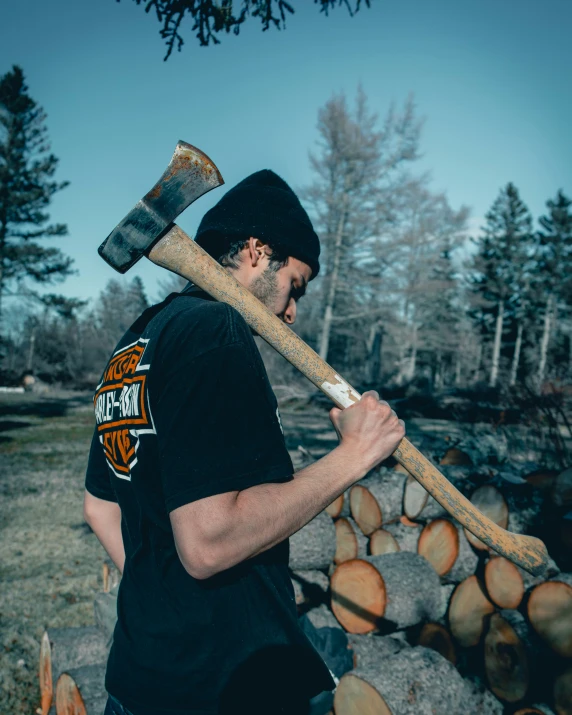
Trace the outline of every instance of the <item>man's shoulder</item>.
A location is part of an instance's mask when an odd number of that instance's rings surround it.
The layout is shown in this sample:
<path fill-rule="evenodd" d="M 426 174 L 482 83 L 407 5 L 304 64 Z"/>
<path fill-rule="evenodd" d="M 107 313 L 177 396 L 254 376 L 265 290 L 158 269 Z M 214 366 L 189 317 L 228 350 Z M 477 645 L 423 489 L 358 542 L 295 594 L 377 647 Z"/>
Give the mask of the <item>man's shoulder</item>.
<path fill-rule="evenodd" d="M 164 345 L 174 341 L 178 345 L 192 348 L 193 352 L 197 355 L 215 348 L 240 342 L 253 342 L 251 331 L 241 314 L 231 306 L 225 303 L 207 299 L 198 296 L 181 294 L 170 303 L 149 325 L 150 331 L 161 336 L 160 341 Z"/>

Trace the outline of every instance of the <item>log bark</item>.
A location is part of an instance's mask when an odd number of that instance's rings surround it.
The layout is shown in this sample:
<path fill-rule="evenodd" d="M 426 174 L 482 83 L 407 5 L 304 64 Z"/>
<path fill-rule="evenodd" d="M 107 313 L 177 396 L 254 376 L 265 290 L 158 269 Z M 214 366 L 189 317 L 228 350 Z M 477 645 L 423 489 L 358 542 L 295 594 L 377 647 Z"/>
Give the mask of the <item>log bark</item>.
<path fill-rule="evenodd" d="M 559 574 L 555 579 L 535 586 L 530 594 L 527 605 L 527 612 L 529 620 L 533 628 L 547 645 L 559 655 L 566 658 L 572 658 L 572 574 Z"/>
<path fill-rule="evenodd" d="M 520 604 L 524 595 L 524 584 L 523 579 L 519 570 L 512 562 L 501 556 L 495 556 L 488 561 L 485 567 L 484 577 L 487 594 L 490 599 L 494 604 L 503 609 L 516 609 Z"/>
<path fill-rule="evenodd" d="M 571 666 L 558 676 L 555 681 L 553 691 L 554 703 L 557 715 L 572 715 L 572 666 Z"/>
<path fill-rule="evenodd" d="M 494 612 L 494 607 L 485 594 L 483 588 L 475 575 L 466 579 L 458 585 L 454 592 L 450 602 L 448 618 L 451 632 L 457 642 L 463 647 L 468 648 L 476 645 L 480 642 L 484 628 L 484 622 L 486 617 Z"/>
<path fill-rule="evenodd" d="M 379 636 L 371 634 L 366 635 L 352 634 L 348 634 L 348 643 L 354 653 L 354 668 L 360 667 L 373 668 L 383 668 L 383 662 L 394 655 L 409 647 L 403 640 L 390 636 Z"/>
<path fill-rule="evenodd" d="M 507 503 L 502 494 L 496 487 L 487 485 L 477 489 L 471 497 L 470 501 L 486 516 L 490 518 L 493 522 L 506 529 L 508 524 L 509 511 Z M 474 548 L 481 550 L 488 550 L 487 546 L 467 530 L 465 530 L 466 537 Z"/>
<path fill-rule="evenodd" d="M 326 604 L 322 604 L 306 612 L 306 615 L 315 628 L 332 627 L 339 628 L 340 624 Z"/>
<path fill-rule="evenodd" d="M 401 551 L 417 553 L 417 550 L 419 538 L 422 532 L 422 527 L 420 524 L 413 526 L 407 526 L 400 522 L 387 525 L 383 528 L 395 538 L 400 550 Z"/>
<path fill-rule="evenodd" d="M 87 715 L 101 715 L 104 711 L 108 695 L 105 689 L 105 672 L 106 668 L 104 664 L 88 665 L 71 669 L 64 674 L 58 683 L 67 675 L 76 685 L 82 700 L 84 704 Z M 77 710 L 70 708 L 61 712 L 57 708 L 57 715 L 79 715 Z M 73 692 L 68 686 L 64 690 Z"/>
<path fill-rule="evenodd" d="M 466 677 L 465 682 L 464 708 L 462 715 L 503 715 L 504 711 L 504 705 L 484 686 L 480 680 L 474 677 Z"/>
<path fill-rule="evenodd" d="M 334 559 L 336 547 L 336 530 L 332 518 L 325 512 L 321 512 L 312 520 L 290 538 L 290 560 L 289 565 L 292 570 L 312 570 L 327 569 Z"/>
<path fill-rule="evenodd" d="M 416 554 L 404 552 L 372 556 L 364 560 L 349 561 L 338 566 L 331 579 L 332 611 L 342 626 L 348 631 L 354 633 L 368 633 L 384 628 L 404 628 L 425 621 L 434 620 L 440 611 L 441 597 L 439 577 L 426 559 Z"/>
<path fill-rule="evenodd" d="M 442 624 L 436 623 L 426 623 L 423 627 L 419 635 L 417 645 L 432 649 L 436 651 L 454 665 L 456 665 L 457 659 L 456 650 L 451 636 L 449 632 Z"/>
<path fill-rule="evenodd" d="M 94 615 L 96 624 L 99 629 L 110 647 L 113 636 L 115 626 L 117 619 L 117 599 L 119 584 L 111 588 L 109 592 L 97 593 L 94 599 Z"/>
<path fill-rule="evenodd" d="M 505 702 L 516 703 L 524 699 L 528 693 L 531 685 L 533 666 L 533 657 L 534 647 L 528 625 L 521 614 L 513 610 L 505 610 L 500 613 L 492 614 L 484 643 L 484 656 L 485 670 L 490 688 L 496 697 Z"/>
<path fill-rule="evenodd" d="M 57 682 L 60 675 L 64 672 L 68 672 L 72 669 L 90 665 L 105 664 L 108 656 L 108 645 L 106 639 L 96 626 L 87 627 L 50 629 L 48 633 L 51 647 L 52 661 L 52 670 L 53 682 Z"/>
<path fill-rule="evenodd" d="M 430 649 L 415 647 L 398 653 L 385 662 L 385 668 L 380 668 L 378 664 L 371 667 L 359 667 L 342 677 L 335 693 L 334 708 L 336 715 L 419 715 L 430 715 L 463 712 L 464 681 L 451 663 Z"/>

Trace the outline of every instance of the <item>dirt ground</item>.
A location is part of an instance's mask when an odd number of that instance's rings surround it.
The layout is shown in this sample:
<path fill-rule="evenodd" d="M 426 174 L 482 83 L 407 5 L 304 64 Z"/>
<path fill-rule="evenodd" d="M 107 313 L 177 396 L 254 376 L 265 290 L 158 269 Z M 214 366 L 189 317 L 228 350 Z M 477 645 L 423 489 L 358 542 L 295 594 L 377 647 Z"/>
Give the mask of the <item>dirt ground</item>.
<path fill-rule="evenodd" d="M 102 587 L 102 566 L 106 556 L 97 539 L 83 521 L 82 508 L 84 474 L 94 421 L 90 395 L 67 395 L 63 393 L 57 396 L 0 395 L 0 714 L 34 713 L 39 704 L 38 663 L 40 638 L 46 627 L 79 626 L 93 624 L 93 597 Z"/>

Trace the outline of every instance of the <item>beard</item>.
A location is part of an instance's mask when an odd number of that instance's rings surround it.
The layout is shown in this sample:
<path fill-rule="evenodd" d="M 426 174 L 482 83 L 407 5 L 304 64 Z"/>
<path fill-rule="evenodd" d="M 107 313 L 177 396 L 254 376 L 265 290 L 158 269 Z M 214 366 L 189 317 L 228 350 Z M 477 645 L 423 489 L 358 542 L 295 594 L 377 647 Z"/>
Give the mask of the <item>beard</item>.
<path fill-rule="evenodd" d="M 251 293 L 263 303 L 269 310 L 273 311 L 278 295 L 278 286 L 276 273 L 268 267 L 264 272 L 251 283 L 250 289 Z"/>

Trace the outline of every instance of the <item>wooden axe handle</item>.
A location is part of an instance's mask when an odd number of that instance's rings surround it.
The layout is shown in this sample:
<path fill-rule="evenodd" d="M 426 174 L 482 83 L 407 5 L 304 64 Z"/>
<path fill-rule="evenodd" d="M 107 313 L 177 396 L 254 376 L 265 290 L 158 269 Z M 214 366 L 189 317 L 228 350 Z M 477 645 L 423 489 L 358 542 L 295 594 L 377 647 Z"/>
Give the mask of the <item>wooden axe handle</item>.
<path fill-rule="evenodd" d="M 360 394 L 284 323 L 177 226 L 173 226 L 147 254 L 151 261 L 189 280 L 218 300 L 234 307 L 252 328 L 342 409 L 360 400 Z M 405 437 L 393 454 L 396 460 L 453 516 L 467 529 L 491 548 L 533 574 L 540 575 L 547 565 L 548 555 L 544 543 L 535 537 L 513 534 L 500 527 L 485 516 L 448 481 Z"/>

